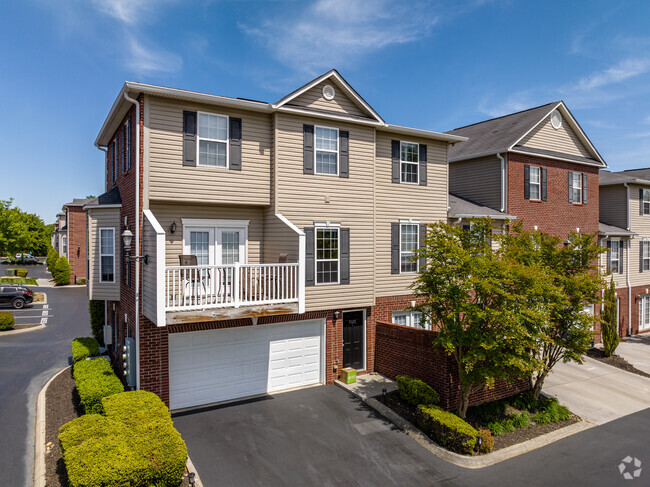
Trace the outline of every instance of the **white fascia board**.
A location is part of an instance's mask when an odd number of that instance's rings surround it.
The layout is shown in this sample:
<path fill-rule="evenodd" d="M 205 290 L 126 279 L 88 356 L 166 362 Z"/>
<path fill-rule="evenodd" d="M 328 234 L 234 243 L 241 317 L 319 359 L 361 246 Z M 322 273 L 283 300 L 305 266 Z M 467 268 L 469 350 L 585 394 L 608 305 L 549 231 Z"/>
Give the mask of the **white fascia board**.
<path fill-rule="evenodd" d="M 413 128 L 390 124 L 385 124 L 378 130 L 389 131 L 395 133 L 415 136 L 424 137 L 432 139 L 444 141 L 452 143 L 463 142 L 469 140 L 468 137 L 453 135 L 437 132 L 421 129 Z"/>
<path fill-rule="evenodd" d="M 101 209 L 121 208 L 123 206 L 120 204 L 105 204 L 103 205 L 99 204 L 97 205 L 86 205 L 81 209 L 88 211 L 88 210 Z"/>
<path fill-rule="evenodd" d="M 275 216 L 297 234 L 300 236 L 304 236 L 306 234 L 302 231 L 295 225 L 285 217 L 281 214 L 275 214 Z"/>
<path fill-rule="evenodd" d="M 596 163 L 591 163 L 582 161 L 578 161 L 568 158 L 564 158 L 559 156 L 555 156 L 543 154 L 538 154 L 530 152 L 515 150 L 510 149 L 509 152 L 517 154 L 525 155 L 531 157 L 536 157 L 557 160 L 570 163 L 575 164 L 590 166 L 599 168 L 603 168 L 602 164 Z"/>
<path fill-rule="evenodd" d="M 365 120 L 357 118 L 349 117 L 344 114 L 326 113 L 318 112 L 314 112 L 307 109 L 303 109 L 293 106 L 291 107 L 283 106 L 276 109 L 275 111 L 280 112 L 294 113 L 311 117 L 345 121 L 350 123 L 375 126 L 381 127 L 385 124 L 371 119 Z"/>

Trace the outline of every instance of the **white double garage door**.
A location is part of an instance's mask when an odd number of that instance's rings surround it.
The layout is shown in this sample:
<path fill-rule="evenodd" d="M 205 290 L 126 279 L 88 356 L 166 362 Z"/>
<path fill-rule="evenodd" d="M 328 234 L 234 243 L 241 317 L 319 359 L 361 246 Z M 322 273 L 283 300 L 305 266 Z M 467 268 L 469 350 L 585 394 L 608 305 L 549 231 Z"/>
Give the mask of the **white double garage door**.
<path fill-rule="evenodd" d="M 324 382 L 323 373 L 324 319 L 230 328 L 197 332 L 169 334 L 170 409 L 177 409 L 213 403 Z"/>

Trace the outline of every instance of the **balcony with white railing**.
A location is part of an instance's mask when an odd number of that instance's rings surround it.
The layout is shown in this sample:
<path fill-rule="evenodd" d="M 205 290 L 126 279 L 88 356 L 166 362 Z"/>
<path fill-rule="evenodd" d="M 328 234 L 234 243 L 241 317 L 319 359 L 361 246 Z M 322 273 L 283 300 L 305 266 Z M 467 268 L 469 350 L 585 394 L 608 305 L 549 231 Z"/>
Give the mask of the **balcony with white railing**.
<path fill-rule="evenodd" d="M 254 306 L 298 303 L 300 298 L 299 263 L 253 264 L 236 264 L 230 265 L 167 266 L 165 270 L 165 311 L 183 311 L 202 310 L 210 308 L 239 308 L 245 306 Z"/>

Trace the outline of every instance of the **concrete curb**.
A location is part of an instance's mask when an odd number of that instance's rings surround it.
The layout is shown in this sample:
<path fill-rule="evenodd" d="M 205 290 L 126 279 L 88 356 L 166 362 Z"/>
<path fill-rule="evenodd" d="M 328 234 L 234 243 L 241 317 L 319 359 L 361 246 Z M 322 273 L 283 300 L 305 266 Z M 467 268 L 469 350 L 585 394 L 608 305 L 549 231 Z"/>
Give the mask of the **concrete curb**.
<path fill-rule="evenodd" d="M 341 388 L 361 399 L 363 402 L 393 423 L 422 446 L 435 455 L 448 462 L 461 467 L 475 469 L 490 466 L 542 447 L 561 439 L 591 428 L 597 425 L 585 421 L 581 421 L 568 426 L 492 453 L 474 457 L 461 455 L 447 450 L 435 443 L 409 422 L 404 419 L 389 408 L 373 398 L 364 399 L 360 396 L 352 392 L 341 384 L 336 384 Z"/>
<path fill-rule="evenodd" d="M 45 413 L 46 409 L 46 393 L 49 386 L 53 381 L 57 377 L 72 366 L 68 366 L 56 373 L 43 387 L 39 393 L 37 399 L 35 429 L 34 476 L 33 483 L 34 487 L 45 487 L 45 453 L 46 417 Z"/>
<path fill-rule="evenodd" d="M 186 466 L 188 471 L 189 472 L 194 472 L 195 474 L 195 479 L 194 477 L 196 487 L 204 487 L 204 486 L 197 471 L 192 462 L 188 454 L 188 458 Z"/>
<path fill-rule="evenodd" d="M 46 325 L 40 324 L 39 326 L 23 329 L 19 329 L 0 332 L 0 337 L 19 334 L 24 333 L 30 332 L 46 328 Z"/>

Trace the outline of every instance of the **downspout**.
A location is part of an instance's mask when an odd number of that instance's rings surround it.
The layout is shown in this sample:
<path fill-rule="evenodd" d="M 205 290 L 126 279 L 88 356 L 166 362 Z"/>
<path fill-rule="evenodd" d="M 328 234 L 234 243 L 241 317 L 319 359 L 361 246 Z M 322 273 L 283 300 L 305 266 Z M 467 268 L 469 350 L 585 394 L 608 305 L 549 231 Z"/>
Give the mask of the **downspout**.
<path fill-rule="evenodd" d="M 135 105 L 136 109 L 136 142 L 135 147 L 136 153 L 135 176 L 136 183 L 135 194 L 136 195 L 135 202 L 135 251 L 136 255 L 141 255 L 140 248 L 140 210 L 139 206 L 140 194 L 140 120 L 140 104 L 137 100 L 132 98 L 124 91 L 124 98 Z M 137 258 L 135 261 L 135 308 L 136 362 L 136 390 L 140 390 L 140 336 L 139 332 L 140 320 L 140 262 Z"/>
<path fill-rule="evenodd" d="M 89 262 L 88 260 L 89 256 L 88 247 L 87 249 L 87 291 L 89 294 L 90 288 L 88 287 L 92 285 L 91 281 L 92 281 L 89 275 Z M 107 325 L 108 323 L 108 301 L 104 299 L 104 324 Z M 107 153 L 108 147 L 101 147 L 98 143 L 94 143 L 95 147 L 100 150 L 104 152 L 105 156 L 105 168 L 107 163 Z M 88 214 L 86 211 L 86 216 L 87 228 L 88 230 Z M 89 241 L 89 237 L 87 234 L 87 247 Z"/>
<path fill-rule="evenodd" d="M 628 248 L 626 254 L 626 279 L 628 294 L 628 336 L 632 335 L 631 331 L 632 315 L 632 302 L 630 276 L 630 260 L 631 243 L 632 237 L 628 240 Z M 630 210 L 630 188 L 628 183 L 624 183 L 627 193 L 627 211 L 626 228 L 629 232 L 631 225 L 630 221 L 631 219 Z"/>
<path fill-rule="evenodd" d="M 506 170 L 506 163 L 504 157 L 499 153 L 495 154 L 501 162 L 501 207 L 500 211 L 505 213 L 507 204 L 506 197 L 506 191 L 507 187 L 506 180 L 507 175 Z"/>

